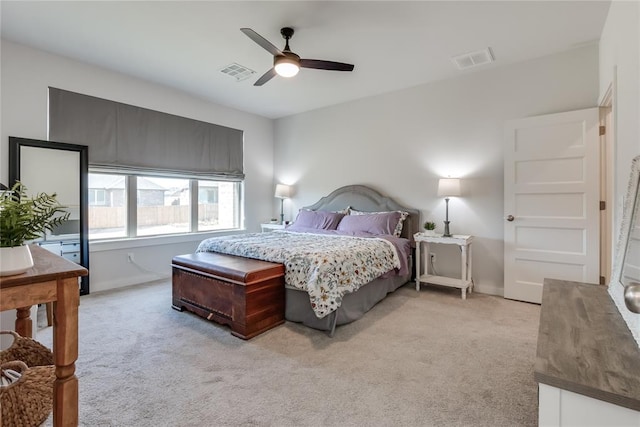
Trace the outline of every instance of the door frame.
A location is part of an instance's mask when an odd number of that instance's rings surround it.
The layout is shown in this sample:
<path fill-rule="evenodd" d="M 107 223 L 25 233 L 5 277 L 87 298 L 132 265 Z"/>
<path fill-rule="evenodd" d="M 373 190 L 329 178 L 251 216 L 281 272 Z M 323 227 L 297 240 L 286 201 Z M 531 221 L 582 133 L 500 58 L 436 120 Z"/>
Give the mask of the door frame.
<path fill-rule="evenodd" d="M 600 200 L 605 203 L 605 209 L 601 210 L 600 225 L 600 266 L 601 284 L 608 285 L 611 279 L 613 260 L 613 249 L 614 223 L 613 212 L 615 176 L 614 160 L 615 146 L 615 117 L 616 81 L 614 72 L 614 80 L 608 87 L 600 103 L 600 124 L 605 130 L 600 140 L 601 148 Z"/>

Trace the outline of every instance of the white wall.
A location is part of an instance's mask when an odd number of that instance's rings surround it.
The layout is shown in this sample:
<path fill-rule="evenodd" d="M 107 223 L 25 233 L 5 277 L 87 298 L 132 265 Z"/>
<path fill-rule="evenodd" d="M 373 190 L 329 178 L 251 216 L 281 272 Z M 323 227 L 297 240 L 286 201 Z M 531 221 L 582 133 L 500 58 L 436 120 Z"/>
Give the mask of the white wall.
<path fill-rule="evenodd" d="M 311 204 L 338 187 L 351 184 L 366 184 L 395 199 L 400 203 L 421 210 L 423 218 L 436 221 L 442 232 L 445 206 L 444 200 L 436 196 L 438 178 L 449 175 L 463 178 L 463 197 L 450 200 L 451 233 L 475 235 L 473 273 L 478 291 L 503 295 L 503 125 L 506 120 L 536 115 L 594 107 L 598 99 L 598 48 L 596 44 L 564 53 L 504 67 L 497 68 L 310 112 L 277 120 L 275 130 L 275 179 L 295 186 L 296 196 L 285 205 L 287 218 L 292 218 L 300 207 Z M 443 255 L 437 257 L 439 272 L 459 276 L 459 257 L 453 248 L 439 248 Z"/>
<path fill-rule="evenodd" d="M 615 184 L 615 191 L 614 216 L 616 224 L 614 229 L 618 230 L 623 201 L 626 191 L 629 178 L 631 159 L 640 154 L 640 2 L 613 1 L 601 36 L 599 70 L 600 82 L 599 91 L 601 100 L 611 85 L 615 82 L 613 111 L 615 124 Z"/>
<path fill-rule="evenodd" d="M 166 87 L 58 56 L 8 41 L 2 40 L 0 55 L 1 62 L 0 167 L 0 181 L 6 183 L 8 178 L 8 136 L 15 136 L 47 140 L 47 87 L 51 86 L 234 128 L 244 130 L 245 206 L 245 224 L 248 231 L 259 231 L 259 223 L 273 214 L 273 120 L 213 104 Z M 91 292 L 133 284 L 169 276 L 171 259 L 174 255 L 193 252 L 203 235 L 151 238 L 119 243 L 90 243 Z M 127 263 L 126 252 L 133 252 L 139 266 Z"/>

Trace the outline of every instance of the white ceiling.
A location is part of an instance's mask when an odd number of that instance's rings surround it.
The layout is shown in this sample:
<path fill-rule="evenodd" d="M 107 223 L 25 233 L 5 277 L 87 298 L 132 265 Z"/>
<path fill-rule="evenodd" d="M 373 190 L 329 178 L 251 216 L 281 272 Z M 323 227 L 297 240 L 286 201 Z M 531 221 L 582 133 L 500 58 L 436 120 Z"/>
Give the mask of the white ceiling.
<path fill-rule="evenodd" d="M 564 51 L 598 41 L 608 12 L 610 1 L 350 1 L 173 1 L 105 2 L 83 1 L 1 1 L 1 38 L 24 44 L 178 89 L 219 104 L 271 118 L 277 118 L 390 91 Z M 290 25 L 296 32 L 290 43 L 291 49 L 303 58 L 331 60 L 356 64 L 352 73 L 303 69 L 296 77 L 289 79 L 277 77 L 261 87 L 254 87 L 252 83 L 272 66 L 272 56 L 239 31 L 242 26 L 252 28 L 279 48 L 285 47 L 279 28 Z M 450 58 L 455 55 L 491 47 L 496 62 L 466 71 L 457 70 Z M 257 71 L 250 79 L 238 82 L 218 71 L 233 61 Z"/>

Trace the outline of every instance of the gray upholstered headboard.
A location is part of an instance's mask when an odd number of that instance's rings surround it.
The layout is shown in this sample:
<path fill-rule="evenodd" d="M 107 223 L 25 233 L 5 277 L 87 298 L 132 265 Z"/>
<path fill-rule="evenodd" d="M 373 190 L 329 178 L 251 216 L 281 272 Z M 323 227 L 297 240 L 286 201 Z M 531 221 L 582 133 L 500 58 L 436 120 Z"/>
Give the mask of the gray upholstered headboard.
<path fill-rule="evenodd" d="M 421 230 L 420 213 L 418 210 L 408 208 L 399 204 L 390 198 L 384 196 L 372 188 L 362 185 L 352 185 L 339 188 L 312 205 L 304 207 L 304 209 L 331 211 L 338 211 L 350 207 L 360 211 L 371 212 L 400 210 L 410 213 L 404 223 L 401 237 L 409 239 L 413 242 L 413 235 Z"/>

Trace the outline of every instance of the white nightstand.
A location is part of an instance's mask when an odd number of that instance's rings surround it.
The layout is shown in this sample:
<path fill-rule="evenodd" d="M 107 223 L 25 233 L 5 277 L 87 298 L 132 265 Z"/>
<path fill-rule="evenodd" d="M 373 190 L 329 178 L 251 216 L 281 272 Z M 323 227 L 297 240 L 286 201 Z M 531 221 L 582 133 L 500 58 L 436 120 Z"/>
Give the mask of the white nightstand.
<path fill-rule="evenodd" d="M 429 236 L 422 233 L 416 233 L 414 237 L 416 244 L 416 290 L 420 291 L 420 283 L 428 283 L 459 288 L 461 289 L 462 299 L 466 299 L 466 291 L 472 292 L 473 287 L 472 272 L 472 247 L 473 236 L 465 235 L 454 235 L 450 237 L 436 236 Z M 429 272 L 429 262 L 428 257 L 430 244 L 451 244 L 458 245 L 461 250 L 461 279 L 434 275 Z M 425 265 L 423 274 L 421 270 L 421 265 Z"/>
<path fill-rule="evenodd" d="M 263 223 L 262 225 L 261 223 L 261 228 L 262 232 L 266 232 L 275 230 L 279 230 L 284 229 L 285 226 L 283 224 L 271 223 Z"/>

